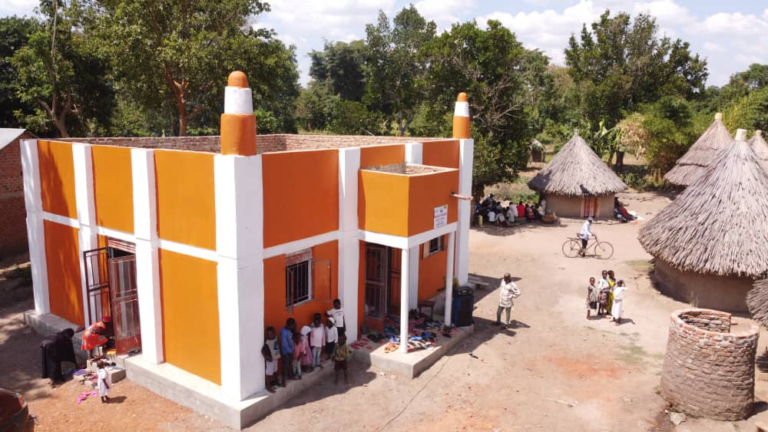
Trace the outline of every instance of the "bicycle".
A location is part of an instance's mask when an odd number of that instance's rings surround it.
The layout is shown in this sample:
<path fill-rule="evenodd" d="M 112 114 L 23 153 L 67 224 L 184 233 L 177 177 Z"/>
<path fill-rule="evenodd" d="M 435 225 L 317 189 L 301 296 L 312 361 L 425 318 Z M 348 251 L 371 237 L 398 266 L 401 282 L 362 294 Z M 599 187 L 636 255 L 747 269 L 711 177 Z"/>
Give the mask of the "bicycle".
<path fill-rule="evenodd" d="M 595 235 L 594 237 L 594 241 L 590 241 L 584 251 L 583 250 L 585 258 L 591 249 L 592 255 L 598 259 L 606 260 L 612 257 L 614 250 L 613 246 L 609 242 L 600 242 Z M 570 236 L 562 246 L 562 251 L 565 256 L 569 258 L 574 258 L 580 255 L 582 248 L 582 241 L 579 237 L 572 238 Z"/>

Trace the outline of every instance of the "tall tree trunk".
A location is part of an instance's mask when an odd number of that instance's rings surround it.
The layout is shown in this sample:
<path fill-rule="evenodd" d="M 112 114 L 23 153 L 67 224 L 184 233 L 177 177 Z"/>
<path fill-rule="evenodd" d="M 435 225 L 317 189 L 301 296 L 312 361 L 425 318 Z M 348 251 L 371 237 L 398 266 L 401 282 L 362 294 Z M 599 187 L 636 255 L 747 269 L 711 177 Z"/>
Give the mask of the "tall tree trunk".
<path fill-rule="evenodd" d="M 68 133 L 65 120 L 63 117 L 59 119 L 54 118 L 52 121 L 59 132 L 61 137 L 64 138 L 69 138 L 70 136 Z"/>
<path fill-rule="evenodd" d="M 186 108 L 184 102 L 183 95 L 177 95 L 177 101 L 179 124 L 179 136 L 186 136 L 189 117 L 186 111 Z"/>

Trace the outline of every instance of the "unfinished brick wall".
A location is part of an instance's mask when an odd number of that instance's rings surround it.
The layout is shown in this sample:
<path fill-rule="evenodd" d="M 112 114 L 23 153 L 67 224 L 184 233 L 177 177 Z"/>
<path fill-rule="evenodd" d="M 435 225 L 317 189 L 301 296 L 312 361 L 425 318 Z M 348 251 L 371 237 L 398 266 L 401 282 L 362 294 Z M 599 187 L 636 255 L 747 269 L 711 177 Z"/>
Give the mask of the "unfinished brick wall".
<path fill-rule="evenodd" d="M 27 134 L 23 135 L 0 150 L 0 258 L 22 252 L 27 249 L 26 213 L 24 198 L 23 179 L 20 151 L 20 139 L 30 138 Z"/>
<path fill-rule="evenodd" d="M 731 421 L 744 419 L 751 413 L 754 399 L 754 370 L 759 331 L 754 323 L 747 331 L 731 334 L 731 314 L 705 309 L 683 309 L 672 312 L 667 349 L 664 361 L 661 388 L 662 395 L 675 411 L 683 412 L 692 416 Z"/>
<path fill-rule="evenodd" d="M 257 150 L 259 154 L 264 153 L 291 150 L 304 150 L 338 148 L 357 147 L 415 142 L 440 141 L 450 139 L 448 138 L 408 137 L 382 136 L 362 136 L 318 135 L 273 134 L 271 135 L 257 135 Z M 131 147 L 170 149 L 220 153 L 220 136 L 186 136 L 184 137 L 93 137 L 56 139 L 60 141 Z"/>

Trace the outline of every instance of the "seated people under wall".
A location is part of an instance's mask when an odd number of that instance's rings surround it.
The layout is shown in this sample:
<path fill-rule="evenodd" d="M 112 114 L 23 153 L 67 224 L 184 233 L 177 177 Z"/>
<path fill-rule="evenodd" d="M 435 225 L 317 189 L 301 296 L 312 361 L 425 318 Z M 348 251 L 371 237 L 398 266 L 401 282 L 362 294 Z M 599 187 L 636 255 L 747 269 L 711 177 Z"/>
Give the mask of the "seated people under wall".
<path fill-rule="evenodd" d="M 62 361 L 67 361 L 76 365 L 76 361 L 72 339 L 75 333 L 72 329 L 67 329 L 43 339 L 40 345 L 42 356 L 42 378 L 50 378 L 54 383 L 63 380 L 61 365 Z"/>

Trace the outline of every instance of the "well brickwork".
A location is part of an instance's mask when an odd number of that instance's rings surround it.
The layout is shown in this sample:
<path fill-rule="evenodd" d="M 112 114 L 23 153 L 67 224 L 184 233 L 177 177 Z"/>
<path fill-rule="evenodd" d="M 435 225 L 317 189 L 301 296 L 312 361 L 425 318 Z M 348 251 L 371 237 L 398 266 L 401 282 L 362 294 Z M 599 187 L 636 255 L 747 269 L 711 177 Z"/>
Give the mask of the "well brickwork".
<path fill-rule="evenodd" d="M 661 385 L 661 393 L 672 409 L 692 416 L 731 421 L 744 419 L 751 413 L 754 400 L 754 366 L 759 333 L 758 327 L 753 323 L 747 331 L 731 334 L 731 317 L 729 313 L 706 309 L 683 309 L 672 312 L 667 349 L 664 361 Z"/>

